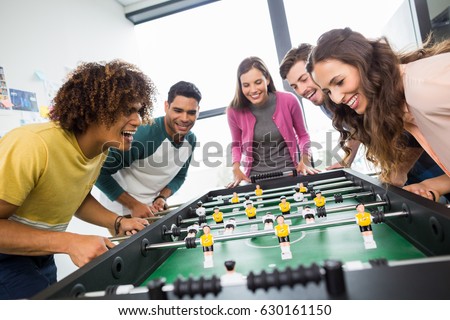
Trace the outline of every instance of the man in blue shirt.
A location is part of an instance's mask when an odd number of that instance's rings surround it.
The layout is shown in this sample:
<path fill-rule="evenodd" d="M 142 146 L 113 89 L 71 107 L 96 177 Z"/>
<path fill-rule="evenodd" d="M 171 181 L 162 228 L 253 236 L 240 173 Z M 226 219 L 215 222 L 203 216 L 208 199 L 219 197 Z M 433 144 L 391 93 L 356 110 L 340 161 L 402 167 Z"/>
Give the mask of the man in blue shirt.
<path fill-rule="evenodd" d="M 105 207 L 119 214 L 143 218 L 151 216 L 167 207 L 166 200 L 179 189 L 185 180 L 196 142 L 196 136 L 190 130 L 194 125 L 199 113 L 199 104 L 202 97 L 200 92 L 194 84 L 180 80 L 170 88 L 167 101 L 165 101 L 165 116 L 156 118 L 153 124 L 140 126 L 134 136 L 131 149 L 124 152 L 111 148 L 95 185 L 103 192 L 99 200 Z"/>

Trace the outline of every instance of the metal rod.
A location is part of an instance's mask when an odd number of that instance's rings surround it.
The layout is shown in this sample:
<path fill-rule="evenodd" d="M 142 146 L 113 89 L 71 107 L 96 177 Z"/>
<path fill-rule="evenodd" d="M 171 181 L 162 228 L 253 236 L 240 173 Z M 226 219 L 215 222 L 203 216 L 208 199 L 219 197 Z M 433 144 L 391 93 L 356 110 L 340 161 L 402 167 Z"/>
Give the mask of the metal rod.
<path fill-rule="evenodd" d="M 321 186 L 321 188 L 325 188 L 327 184 L 329 184 L 336 183 L 340 181 L 349 182 L 346 178 L 347 177 L 340 177 L 336 178 L 332 178 L 308 183 L 309 186 Z M 297 185 L 290 185 L 288 186 L 274 188 L 264 191 L 264 193 L 261 197 L 267 196 L 271 196 L 272 193 L 277 193 L 275 192 L 290 190 L 294 189 Z M 218 200 L 218 196 L 215 197 L 213 197 L 213 200 L 218 202 L 214 204 L 223 204 L 223 200 Z M 237 194 L 239 197 L 243 197 L 246 195 L 252 193 L 250 192 L 242 192 Z M 231 199 L 233 195 L 231 194 L 227 195 L 221 196 L 222 199 Z M 257 196 L 253 196 L 253 198 L 257 198 Z"/>
<path fill-rule="evenodd" d="M 297 226 L 290 227 L 290 232 L 295 232 L 332 226 L 336 226 L 350 224 L 356 224 L 354 216 L 350 218 L 339 219 L 317 223 L 311 224 L 305 224 Z M 233 240 L 251 238 L 260 237 L 274 234 L 274 230 L 263 230 L 261 231 L 246 232 L 228 235 L 220 235 L 214 237 L 214 242 L 221 242 L 229 240 Z M 145 250 L 159 249 L 172 248 L 185 247 L 185 241 L 177 241 L 175 242 L 170 242 L 162 243 L 150 244 L 145 247 Z M 389 213 L 385 214 L 385 218 L 390 218 L 402 216 L 406 216 L 408 214 L 402 210 L 401 212 L 397 212 Z M 195 243 L 200 246 L 200 239 L 196 239 Z"/>
<path fill-rule="evenodd" d="M 290 194 L 294 194 L 294 188 L 293 186 L 290 190 L 286 190 L 281 192 L 276 192 L 272 193 L 264 194 L 261 196 L 254 196 L 256 195 L 250 196 L 250 200 L 263 199 L 272 198 L 282 196 L 286 196 L 286 192 L 290 192 Z M 326 185 L 326 187 L 325 188 L 321 188 L 322 193 L 326 192 L 323 190 L 326 190 L 330 188 L 344 186 L 354 184 L 350 181 L 342 181 L 344 182 L 339 182 Z M 224 203 L 224 201 L 216 201 L 212 202 L 205 203 L 202 205 L 206 208 L 213 207 Z M 306 193 L 303 195 L 310 195 L 310 193 Z M 230 207 L 237 204 L 231 204 Z"/>
<path fill-rule="evenodd" d="M 327 209 L 326 213 L 333 213 L 337 212 L 344 211 L 355 208 L 355 205 L 351 204 L 353 205 L 349 205 L 331 208 Z M 260 220 L 254 219 L 246 221 L 236 221 L 236 226 L 248 225 L 255 224 L 259 224 Z M 365 207 L 370 207 L 383 206 L 387 204 L 387 202 L 385 201 L 376 201 L 378 202 L 374 202 L 365 204 Z M 303 217 L 303 215 L 299 213 L 292 213 L 284 216 L 286 219 Z M 212 230 L 216 229 L 220 229 L 224 228 L 224 224 L 220 224 L 213 224 L 209 226 Z M 164 233 L 166 235 L 171 235 L 173 231 L 169 230 Z M 183 228 L 179 230 L 181 231 L 179 232 L 187 232 L 187 228 Z"/>
<path fill-rule="evenodd" d="M 116 242 L 123 241 L 132 236 L 130 235 L 126 235 L 124 236 L 119 236 L 109 237 L 108 239 L 113 242 Z M 150 221 L 155 221 L 160 219 L 164 217 L 160 216 L 156 216 L 154 217 L 148 217 L 144 218 L 145 220 Z"/>
<path fill-rule="evenodd" d="M 359 193 L 353 193 L 342 195 L 342 198 L 345 199 L 355 198 L 365 196 L 373 195 L 373 191 L 366 191 Z M 313 199 L 308 201 L 298 202 L 291 203 L 291 208 L 295 208 L 299 206 L 309 205 L 314 203 Z M 245 214 L 245 210 L 239 210 L 241 211 L 227 213 L 223 214 L 223 218 L 233 217 Z M 198 221 L 198 217 L 194 218 L 189 218 L 181 220 L 181 224 L 197 222 Z M 264 207 L 264 210 L 279 210 L 278 204 L 274 206 Z M 333 200 L 335 198 L 325 197 L 326 200 Z M 256 206 L 263 203 L 255 202 L 253 206 Z M 212 214 L 205 217 L 208 219 L 212 219 Z M 362 187 L 353 187 L 358 190 Z"/>
<path fill-rule="evenodd" d="M 363 188 L 360 186 L 354 186 L 350 187 L 340 188 L 336 189 L 326 190 L 322 192 L 322 195 L 327 195 L 337 193 L 353 191 L 361 190 Z M 238 207 L 242 207 L 243 203 L 243 202 L 240 203 L 228 205 L 220 205 L 221 210 L 232 209 Z M 271 199 L 261 200 L 257 200 L 256 203 L 258 204 L 262 204 L 271 203 L 277 200 L 273 198 Z M 213 212 L 213 208 L 208 208 L 204 211 L 207 213 L 211 213 Z M 293 195 L 291 196 L 286 196 L 287 201 L 288 200 L 293 200 Z M 311 193 L 305 193 L 304 196 L 306 197 L 311 196 Z"/>

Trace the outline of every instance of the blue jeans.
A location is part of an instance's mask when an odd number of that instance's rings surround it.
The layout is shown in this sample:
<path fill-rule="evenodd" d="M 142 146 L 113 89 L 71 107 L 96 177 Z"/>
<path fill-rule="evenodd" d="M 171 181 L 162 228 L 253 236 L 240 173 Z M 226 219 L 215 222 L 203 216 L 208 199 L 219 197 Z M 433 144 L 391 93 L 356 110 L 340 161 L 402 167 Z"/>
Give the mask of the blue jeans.
<path fill-rule="evenodd" d="M 0 254 L 0 299 L 4 300 L 9 299 L 26 299 L 30 298 L 44 289 L 56 282 L 57 277 L 56 272 L 57 269 L 55 263 L 53 255 L 39 256 L 22 256 L 16 255 Z"/>

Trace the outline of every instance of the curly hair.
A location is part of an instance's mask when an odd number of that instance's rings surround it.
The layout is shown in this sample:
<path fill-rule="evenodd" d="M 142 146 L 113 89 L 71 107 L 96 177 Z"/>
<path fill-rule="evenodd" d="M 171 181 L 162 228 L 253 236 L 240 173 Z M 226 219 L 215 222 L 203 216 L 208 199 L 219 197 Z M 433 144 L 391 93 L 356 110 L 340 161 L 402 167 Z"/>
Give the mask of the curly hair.
<path fill-rule="evenodd" d="M 117 59 L 106 63 L 86 62 L 79 65 L 74 71 L 70 73 L 67 80 L 58 91 L 53 101 L 53 107 L 50 113 L 50 119 L 58 123 L 63 128 L 78 133 L 84 133 L 90 125 L 103 124 L 110 128 L 120 116 L 128 112 L 131 104 L 140 102 L 142 106 L 140 113 L 143 123 L 151 123 L 153 107 L 156 100 L 156 88 L 153 82 L 134 65 Z"/>
<path fill-rule="evenodd" d="M 323 60 L 335 59 L 355 67 L 359 72 L 362 90 L 367 99 L 368 103 L 365 113 L 361 116 L 344 104 L 335 104 L 327 94 L 326 102 L 334 108 L 333 126 L 340 132 L 340 144 L 348 157 L 349 151 L 344 144 L 350 139 L 358 140 L 366 146 L 366 159 L 373 163 L 381 168 L 381 180 L 392 183 L 391 178 L 398 170 L 406 155 L 406 141 L 403 118 L 406 101 L 399 64 L 413 61 L 449 50 L 448 46 L 436 44 L 436 49 L 439 45 L 440 50 L 432 49 L 421 49 L 405 54 L 398 54 L 393 51 L 387 39 L 383 37 L 373 40 L 369 40 L 359 33 L 353 31 L 349 28 L 330 30 L 322 35 L 309 56 L 306 68 L 308 72 L 312 73 L 315 64 Z"/>

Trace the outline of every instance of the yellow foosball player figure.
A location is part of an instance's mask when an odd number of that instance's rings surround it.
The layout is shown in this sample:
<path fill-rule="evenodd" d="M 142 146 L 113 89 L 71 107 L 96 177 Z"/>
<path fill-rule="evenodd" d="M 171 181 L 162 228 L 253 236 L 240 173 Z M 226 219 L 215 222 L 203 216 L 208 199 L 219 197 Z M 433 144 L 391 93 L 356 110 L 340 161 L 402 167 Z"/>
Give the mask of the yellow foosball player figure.
<path fill-rule="evenodd" d="M 278 238 L 281 250 L 281 256 L 283 260 L 292 258 L 292 254 L 290 248 L 290 241 L 289 236 L 290 232 L 289 229 L 289 225 L 285 223 L 284 216 L 279 214 L 276 218 L 277 224 L 274 228 L 275 232 L 275 234 Z"/>
<path fill-rule="evenodd" d="M 204 255 L 204 268 L 209 268 L 213 267 L 213 253 L 214 249 L 213 248 L 214 241 L 213 236 L 210 232 L 211 232 L 210 226 L 206 224 L 202 226 L 203 235 L 200 238 L 200 242 L 202 246 Z"/>
<path fill-rule="evenodd" d="M 250 219 L 256 219 L 256 209 L 253 205 L 253 202 L 248 202 L 246 207 L 245 212 L 249 220 Z"/>
<path fill-rule="evenodd" d="M 220 211 L 219 207 L 214 207 L 214 213 L 212 214 L 213 220 L 217 223 L 223 223 L 223 212 Z"/>
<path fill-rule="evenodd" d="M 239 203 L 240 200 L 238 195 L 236 191 L 235 193 L 234 191 L 233 196 L 230 201 L 231 203 L 236 204 L 234 203 Z"/>
<path fill-rule="evenodd" d="M 357 213 L 355 216 L 356 222 L 359 226 L 362 235 L 364 240 L 364 245 L 366 249 L 373 249 L 377 248 L 376 242 L 375 242 L 373 238 L 373 234 L 371 225 L 372 221 L 372 217 L 370 213 L 365 211 L 365 207 L 363 203 L 357 203 L 356 208 Z"/>
<path fill-rule="evenodd" d="M 325 208 L 326 198 L 322 196 L 322 194 L 320 190 L 318 190 L 315 192 L 316 196 L 313 200 L 316 206 L 317 214 L 318 217 L 326 217 L 326 210 Z"/>
<path fill-rule="evenodd" d="M 299 188 L 299 192 L 303 193 L 307 193 L 308 191 L 307 187 L 305 187 L 303 183 L 299 183 L 298 188 Z"/>
<path fill-rule="evenodd" d="M 257 186 L 256 184 L 255 195 L 259 197 L 263 195 L 263 191 L 260 186 L 259 183 Z"/>
<path fill-rule="evenodd" d="M 281 196 L 280 199 L 279 207 L 281 212 L 283 215 L 288 214 L 290 214 L 290 208 L 291 210 L 290 202 L 287 201 L 285 196 Z"/>

